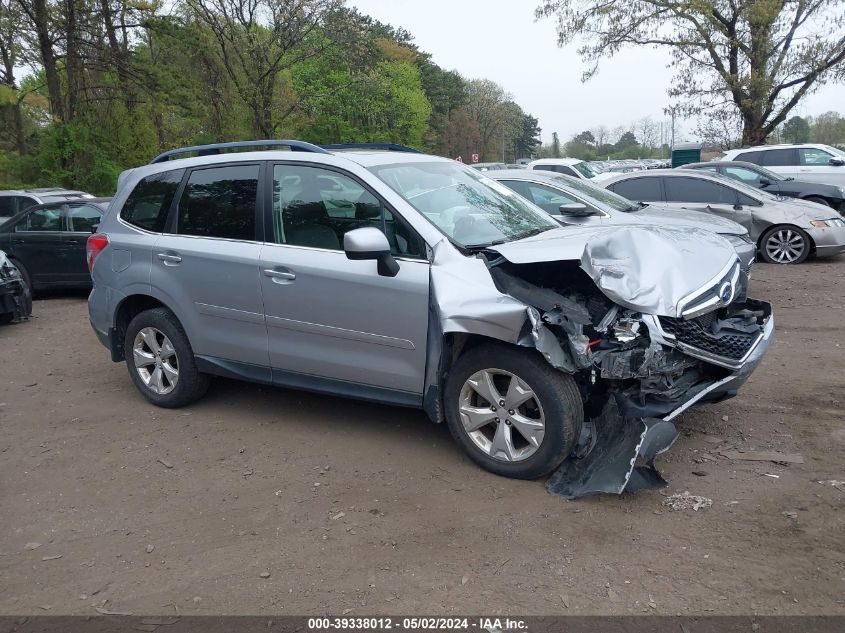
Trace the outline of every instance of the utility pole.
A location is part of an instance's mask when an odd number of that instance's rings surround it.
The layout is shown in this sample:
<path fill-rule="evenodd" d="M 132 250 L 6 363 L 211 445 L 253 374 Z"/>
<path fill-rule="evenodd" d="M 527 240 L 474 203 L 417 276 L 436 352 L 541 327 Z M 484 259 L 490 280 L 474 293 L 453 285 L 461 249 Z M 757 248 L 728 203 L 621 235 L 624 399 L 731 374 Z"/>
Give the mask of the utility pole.
<path fill-rule="evenodd" d="M 678 110 L 678 106 L 670 106 L 664 109 L 664 114 L 671 116 L 671 137 L 669 149 L 670 151 L 670 156 L 675 144 L 675 123 L 676 117 Z"/>

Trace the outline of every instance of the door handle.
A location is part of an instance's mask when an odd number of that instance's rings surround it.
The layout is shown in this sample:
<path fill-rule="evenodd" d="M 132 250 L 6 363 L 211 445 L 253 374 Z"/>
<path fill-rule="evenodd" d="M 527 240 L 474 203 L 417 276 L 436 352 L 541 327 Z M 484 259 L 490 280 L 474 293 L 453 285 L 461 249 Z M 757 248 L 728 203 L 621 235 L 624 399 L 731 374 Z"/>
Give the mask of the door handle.
<path fill-rule="evenodd" d="M 166 253 L 158 253 L 157 256 L 166 266 L 173 266 L 181 263 L 182 259 L 180 256 Z"/>
<path fill-rule="evenodd" d="M 16 238 L 18 239 L 13 239 L 10 241 L 14 244 L 22 244 L 26 241 L 20 238 Z"/>
<path fill-rule="evenodd" d="M 264 275 L 271 278 L 274 283 L 283 283 L 295 280 L 297 275 L 291 271 L 284 271 L 272 269 L 266 269 L 262 271 Z"/>
<path fill-rule="evenodd" d="M 77 239 L 67 239 L 66 238 L 65 243 L 70 244 L 78 244 L 81 242 Z"/>

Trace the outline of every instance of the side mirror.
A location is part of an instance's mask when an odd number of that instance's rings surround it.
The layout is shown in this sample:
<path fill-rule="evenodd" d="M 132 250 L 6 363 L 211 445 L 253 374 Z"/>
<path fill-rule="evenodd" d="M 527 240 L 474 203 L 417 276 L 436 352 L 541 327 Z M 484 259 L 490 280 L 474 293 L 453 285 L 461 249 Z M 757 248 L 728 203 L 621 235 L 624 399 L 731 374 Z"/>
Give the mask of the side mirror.
<path fill-rule="evenodd" d="M 832 166 L 841 166 L 845 165 L 845 159 L 834 157 L 830 159 L 829 160 L 829 164 Z"/>
<path fill-rule="evenodd" d="M 93 224 L 90 229 L 90 232 L 93 234 L 98 232 L 99 224 L 98 222 L 97 224 Z"/>
<path fill-rule="evenodd" d="M 597 215 L 595 210 L 582 203 L 569 203 L 560 205 L 559 211 L 562 216 L 579 217 L 587 217 Z"/>
<path fill-rule="evenodd" d="M 376 260 L 378 274 L 382 276 L 395 277 L 399 271 L 399 264 L 391 255 L 389 242 L 383 232 L 374 227 L 364 227 L 347 232 L 344 236 L 344 250 L 348 259 L 353 260 Z"/>
<path fill-rule="evenodd" d="M 760 184 L 763 186 L 768 186 L 772 184 L 772 181 L 766 178 L 761 178 L 760 180 Z"/>

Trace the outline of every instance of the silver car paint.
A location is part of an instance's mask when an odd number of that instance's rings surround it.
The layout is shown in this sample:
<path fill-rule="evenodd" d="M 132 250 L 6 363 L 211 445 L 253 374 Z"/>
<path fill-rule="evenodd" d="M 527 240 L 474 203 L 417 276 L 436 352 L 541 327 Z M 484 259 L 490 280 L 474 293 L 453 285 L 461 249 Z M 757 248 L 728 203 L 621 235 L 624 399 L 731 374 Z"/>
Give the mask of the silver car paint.
<path fill-rule="evenodd" d="M 341 251 L 271 244 L 266 244 L 260 257 L 261 285 L 269 344 L 270 365 L 273 369 L 319 376 L 418 394 L 422 393 L 425 374 L 429 295 L 429 262 L 401 258 L 399 273 L 394 277 L 377 275 L 375 261 L 352 261 Z M 286 273 L 283 277 L 274 276 L 274 272 Z"/>
<path fill-rule="evenodd" d="M 738 209 L 731 204 L 676 202 L 663 202 L 659 204 L 675 209 L 701 212 L 732 220 L 744 226 L 756 244 L 769 227 L 779 225 L 791 225 L 799 227 L 811 237 L 816 247 L 816 256 L 831 256 L 845 251 L 845 227 L 818 228 L 810 224 L 810 220 L 824 220 L 839 217 L 835 211 L 824 205 L 804 200 L 789 198 L 780 199 L 763 195 L 757 190 L 736 186 L 735 181 L 727 177 L 703 173 L 696 170 L 654 170 L 643 173 L 639 172 L 611 177 L 601 182 L 601 186 L 608 188 L 615 183 L 636 178 L 669 177 L 690 177 L 708 180 L 741 192 L 759 202 L 759 206 L 746 205 Z"/>

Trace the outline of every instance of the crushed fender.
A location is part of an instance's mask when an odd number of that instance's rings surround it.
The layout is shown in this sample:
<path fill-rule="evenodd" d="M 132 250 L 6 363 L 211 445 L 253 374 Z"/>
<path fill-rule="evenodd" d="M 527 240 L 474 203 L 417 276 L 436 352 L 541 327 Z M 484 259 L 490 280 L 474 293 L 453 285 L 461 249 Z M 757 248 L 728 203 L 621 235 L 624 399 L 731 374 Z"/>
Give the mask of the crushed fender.
<path fill-rule="evenodd" d="M 588 426 L 594 435 L 590 440 L 592 448 L 583 456 L 566 460 L 552 475 L 546 483 L 547 490 L 552 494 L 568 499 L 604 493 L 618 494 L 665 487 L 667 483 L 654 466 L 654 457 L 670 448 L 679 435 L 673 423 L 655 418 L 622 418 L 614 399 L 609 399 L 600 415 L 592 419 Z"/>

